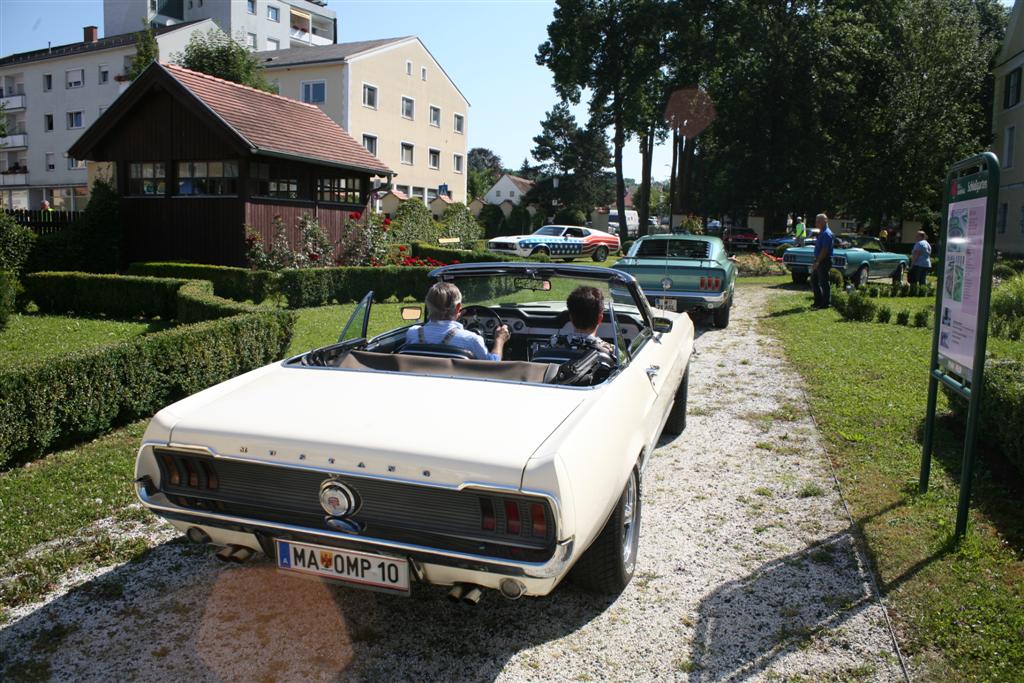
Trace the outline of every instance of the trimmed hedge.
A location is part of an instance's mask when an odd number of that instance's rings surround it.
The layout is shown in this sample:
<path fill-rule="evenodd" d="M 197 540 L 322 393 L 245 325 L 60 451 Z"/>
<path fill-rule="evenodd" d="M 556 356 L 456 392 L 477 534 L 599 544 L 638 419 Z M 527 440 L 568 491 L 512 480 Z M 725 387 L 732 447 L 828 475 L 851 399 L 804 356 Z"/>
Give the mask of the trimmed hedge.
<path fill-rule="evenodd" d="M 277 277 L 275 272 L 233 267 L 201 264 L 172 262 L 144 262 L 129 264 L 128 275 L 199 280 L 207 280 L 213 283 L 213 293 L 220 297 L 242 301 L 251 300 L 255 303 L 260 303 L 273 293 Z"/>
<path fill-rule="evenodd" d="M 978 430 L 979 438 L 990 447 L 999 452 L 1024 476 L 1024 361 L 1004 359 L 997 360 L 989 358 L 985 368 L 985 382 L 980 410 Z M 965 422 L 969 404 L 944 385 L 940 384 L 949 399 L 950 411 Z"/>
<path fill-rule="evenodd" d="M 455 261 L 463 263 L 488 262 L 503 262 L 508 261 L 509 257 L 491 253 L 486 251 L 478 251 L 448 248 L 430 245 L 422 242 L 413 242 L 411 246 L 411 255 L 420 258 L 432 258 L 443 263 L 449 264 Z"/>
<path fill-rule="evenodd" d="M 98 436 L 117 424 L 151 414 L 174 401 L 283 357 L 290 343 L 295 314 L 283 311 L 268 311 L 175 328 L 97 350 L 81 352 L 0 371 L 0 460 L 0 464 L 37 455 L 51 448 Z"/>
<path fill-rule="evenodd" d="M 392 296 L 401 299 L 411 296 L 418 300 L 422 299 L 429 285 L 427 275 L 434 268 L 418 267 L 385 266 L 381 267 L 344 267 L 290 270 L 281 272 L 280 291 L 285 296 L 289 309 L 324 305 L 333 301 L 340 303 L 359 300 L 369 291 L 375 291 L 375 301 L 382 301 Z"/>
<path fill-rule="evenodd" d="M 5 327 L 11 313 L 14 309 L 17 290 L 17 280 L 11 272 L 0 270 L 0 331 Z"/>

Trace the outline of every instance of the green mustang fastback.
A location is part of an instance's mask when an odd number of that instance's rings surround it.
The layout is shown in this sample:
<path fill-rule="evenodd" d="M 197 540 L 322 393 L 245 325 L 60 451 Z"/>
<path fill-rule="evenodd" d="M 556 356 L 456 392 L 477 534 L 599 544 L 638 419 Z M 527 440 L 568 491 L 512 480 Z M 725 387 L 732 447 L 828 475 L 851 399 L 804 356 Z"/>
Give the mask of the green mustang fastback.
<path fill-rule="evenodd" d="M 723 328 L 728 325 L 735 286 L 737 268 L 726 252 L 723 242 L 719 237 L 687 234 L 659 234 L 640 238 L 630 248 L 626 256 L 614 264 L 613 268 L 629 273 L 637 279 L 646 297 L 654 307 L 672 311 L 710 310 L 716 327 Z"/>
<path fill-rule="evenodd" d="M 836 237 L 832 260 L 832 267 L 842 273 L 844 279 L 858 286 L 867 284 L 869 277 L 891 278 L 893 282 L 901 282 L 909 266 L 909 256 L 886 251 L 880 240 L 874 237 L 864 236 L 840 236 Z M 783 256 L 784 264 L 790 272 L 794 283 L 801 284 L 807 281 L 814 263 L 814 246 L 787 249 Z"/>

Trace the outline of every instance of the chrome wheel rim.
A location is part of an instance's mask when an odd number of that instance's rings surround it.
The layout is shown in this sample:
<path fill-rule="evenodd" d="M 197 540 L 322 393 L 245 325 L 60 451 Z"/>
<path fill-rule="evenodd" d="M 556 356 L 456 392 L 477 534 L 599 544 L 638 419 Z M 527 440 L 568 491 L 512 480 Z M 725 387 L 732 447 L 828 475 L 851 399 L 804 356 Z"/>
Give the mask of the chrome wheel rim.
<path fill-rule="evenodd" d="M 624 494 L 622 537 L 622 547 L 623 563 L 627 573 L 632 571 L 635 560 L 635 543 L 637 530 L 636 517 L 638 509 L 637 498 L 636 478 L 635 473 L 631 473 Z"/>

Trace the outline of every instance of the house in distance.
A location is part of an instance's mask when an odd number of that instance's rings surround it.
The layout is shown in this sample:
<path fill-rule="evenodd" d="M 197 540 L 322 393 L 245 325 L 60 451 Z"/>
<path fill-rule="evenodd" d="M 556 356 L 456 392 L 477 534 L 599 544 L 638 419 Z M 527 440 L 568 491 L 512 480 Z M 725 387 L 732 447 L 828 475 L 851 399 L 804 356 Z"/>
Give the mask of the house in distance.
<path fill-rule="evenodd" d="M 316 106 L 257 90 L 170 64 L 152 63 L 68 151 L 76 158 L 114 163 L 113 179 L 119 192 L 121 218 L 125 234 L 124 251 L 129 261 L 177 260 L 226 265 L 245 265 L 245 225 L 253 227 L 268 245 L 272 241 L 274 218 L 279 216 L 288 227 L 294 244 L 297 219 L 308 213 L 318 219 L 332 241 L 338 241 L 346 218 L 367 206 L 373 176 L 391 178 L 395 173 L 361 146 Z"/>

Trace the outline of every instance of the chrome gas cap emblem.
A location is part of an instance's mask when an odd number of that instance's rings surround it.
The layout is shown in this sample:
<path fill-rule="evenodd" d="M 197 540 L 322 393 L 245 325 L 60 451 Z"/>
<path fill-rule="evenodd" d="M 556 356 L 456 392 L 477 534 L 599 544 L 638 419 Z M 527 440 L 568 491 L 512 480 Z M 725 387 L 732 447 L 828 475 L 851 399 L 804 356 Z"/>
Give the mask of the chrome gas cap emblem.
<path fill-rule="evenodd" d="M 664 290 L 668 290 L 672 288 L 673 282 L 671 278 L 667 277 L 662 279 L 660 283 L 663 289 Z"/>
<path fill-rule="evenodd" d="M 346 484 L 334 479 L 328 479 L 321 484 L 319 498 L 322 507 L 329 516 L 336 517 L 345 517 L 354 513 L 358 507 L 356 495 Z"/>

